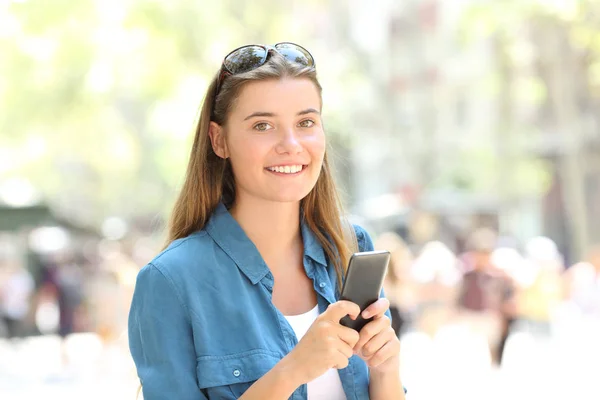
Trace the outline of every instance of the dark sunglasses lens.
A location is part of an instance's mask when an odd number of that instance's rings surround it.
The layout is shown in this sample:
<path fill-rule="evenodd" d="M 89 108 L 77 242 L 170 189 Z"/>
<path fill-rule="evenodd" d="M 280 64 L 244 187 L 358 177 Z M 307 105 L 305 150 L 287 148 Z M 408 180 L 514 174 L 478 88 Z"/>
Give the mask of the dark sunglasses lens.
<path fill-rule="evenodd" d="M 264 64 L 267 54 L 267 50 L 258 46 L 246 46 L 235 51 L 226 57 L 224 61 L 224 66 L 233 74 L 244 73 L 257 68 Z"/>
<path fill-rule="evenodd" d="M 297 45 L 290 43 L 282 43 L 275 46 L 275 47 L 279 53 L 283 55 L 287 60 L 308 66 L 314 66 L 314 61 L 312 57 L 308 51 Z"/>

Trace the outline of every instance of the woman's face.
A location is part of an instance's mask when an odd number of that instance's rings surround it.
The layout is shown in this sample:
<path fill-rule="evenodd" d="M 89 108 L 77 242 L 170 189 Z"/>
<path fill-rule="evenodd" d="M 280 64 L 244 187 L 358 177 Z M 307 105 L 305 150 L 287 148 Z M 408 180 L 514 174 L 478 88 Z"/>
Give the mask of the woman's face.
<path fill-rule="evenodd" d="M 236 186 L 236 202 L 249 198 L 278 202 L 298 202 L 308 194 L 315 185 L 321 171 L 325 150 L 325 137 L 320 113 L 321 107 L 321 100 L 316 87 L 309 79 L 287 79 L 251 82 L 243 88 L 224 127 L 211 123 L 211 136 L 213 147 L 218 155 L 229 157 L 235 178 Z"/>

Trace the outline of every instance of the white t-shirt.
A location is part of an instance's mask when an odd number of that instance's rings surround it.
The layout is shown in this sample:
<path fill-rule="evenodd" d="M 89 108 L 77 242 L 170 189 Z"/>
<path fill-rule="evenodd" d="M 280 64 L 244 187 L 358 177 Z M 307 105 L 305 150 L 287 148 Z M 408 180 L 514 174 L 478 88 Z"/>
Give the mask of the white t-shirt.
<path fill-rule="evenodd" d="M 307 387 L 308 391 L 308 400 L 347 400 L 337 369 L 333 368 L 326 371 L 323 375 L 308 383 Z M 308 312 L 303 314 L 285 317 L 293 329 L 297 337 L 299 342 L 319 315 L 319 314 L 318 305 Z"/>

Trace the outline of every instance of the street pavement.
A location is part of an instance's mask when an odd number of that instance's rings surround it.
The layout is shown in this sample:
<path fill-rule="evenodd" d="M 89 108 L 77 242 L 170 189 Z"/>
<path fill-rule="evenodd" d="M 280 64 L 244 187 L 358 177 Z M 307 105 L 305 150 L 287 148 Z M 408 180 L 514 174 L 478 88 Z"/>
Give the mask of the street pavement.
<path fill-rule="evenodd" d="M 462 400 L 539 399 L 600 400 L 600 330 L 597 325 L 576 322 L 554 329 L 553 334 L 547 338 L 534 337 L 526 333 L 516 333 L 509 338 L 502 368 L 492 368 L 483 341 L 460 326 L 446 326 L 434 339 L 415 331 L 402 337 L 402 376 L 410 400 Z M 96 334 L 74 334 L 64 345 L 71 363 L 65 369 L 61 362 L 61 342 L 57 336 L 32 337 L 13 344 L 0 339 L 0 400 L 54 399 L 61 400 L 89 399 L 134 400 L 138 384 L 133 363 L 128 353 L 125 334 L 116 344 L 104 345 Z"/>
<path fill-rule="evenodd" d="M 70 361 L 68 366 L 64 366 L 61 357 L 61 342 L 58 336 L 45 336 L 28 338 L 22 341 L 10 343 L 5 340 L 0 341 L 0 400 L 54 399 L 59 400 L 89 399 L 134 400 L 137 387 L 137 383 L 133 363 L 121 341 L 105 347 L 96 334 L 87 333 L 71 335 L 64 344 Z"/>

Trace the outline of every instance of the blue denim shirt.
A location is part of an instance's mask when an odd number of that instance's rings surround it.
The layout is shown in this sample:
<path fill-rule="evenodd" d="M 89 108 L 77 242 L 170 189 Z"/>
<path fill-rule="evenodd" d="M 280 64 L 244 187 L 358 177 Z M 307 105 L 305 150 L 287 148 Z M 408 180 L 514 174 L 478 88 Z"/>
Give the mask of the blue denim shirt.
<path fill-rule="evenodd" d="M 170 399 L 189 400 L 238 398 L 258 379 L 274 367 L 298 342 L 294 332 L 284 316 L 272 303 L 273 276 L 255 246 L 224 206 L 220 204 L 204 229 L 175 241 L 139 272 L 129 316 L 129 344 L 146 400 Z M 310 229 L 302 222 L 301 229 L 304 246 L 304 266 L 307 276 L 313 280 L 320 313 L 338 298 L 337 279 L 334 269 L 327 261 L 323 249 Z M 348 400 L 369 399 L 369 384 L 368 367 L 362 359 L 354 355 L 349 361 L 349 366 L 338 371 Z M 373 244 L 369 236 L 362 228 L 355 226 L 360 251 L 373 250 Z M 307 386 L 302 384 L 290 398 L 296 400 L 307 399 Z"/>

